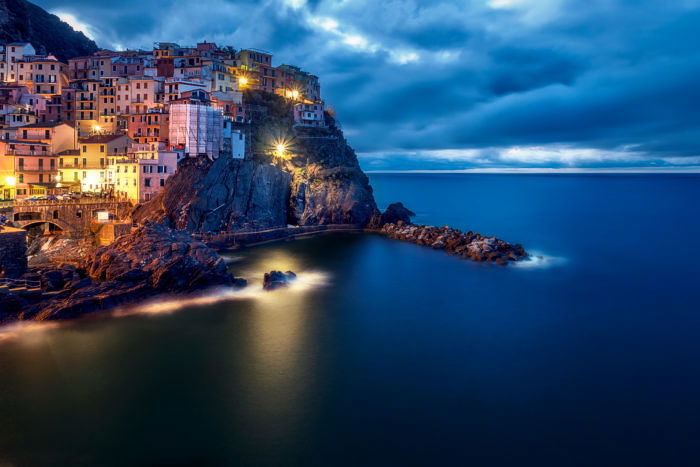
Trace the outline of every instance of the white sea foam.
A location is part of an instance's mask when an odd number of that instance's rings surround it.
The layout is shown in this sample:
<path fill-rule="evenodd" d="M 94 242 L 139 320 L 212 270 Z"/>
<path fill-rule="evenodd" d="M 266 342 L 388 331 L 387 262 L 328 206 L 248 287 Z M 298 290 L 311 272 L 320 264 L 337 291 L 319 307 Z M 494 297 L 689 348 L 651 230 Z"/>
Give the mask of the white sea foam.
<path fill-rule="evenodd" d="M 22 321 L 0 326 L 0 342 L 17 337 L 20 335 L 27 336 L 35 336 L 48 330 L 53 329 L 61 325 L 61 322 L 53 321 Z"/>
<path fill-rule="evenodd" d="M 244 256 L 230 256 L 222 255 L 222 259 L 223 258 L 225 263 L 228 264 L 235 263 L 240 261 L 244 259 Z"/>
<path fill-rule="evenodd" d="M 197 296 L 179 297 L 158 297 L 137 306 L 129 306 L 118 309 L 113 312 L 113 316 L 125 316 L 137 314 L 168 314 L 189 307 L 204 306 L 222 302 L 240 300 L 255 300 L 276 299 L 280 294 L 293 293 L 299 293 L 327 285 L 330 277 L 325 273 L 317 271 L 305 271 L 297 274 L 297 278 L 291 282 L 289 287 L 270 291 L 263 290 L 262 280 L 250 281 L 247 287 L 240 289 L 235 289 L 228 287 L 218 287 L 209 289 Z M 261 278 L 263 273 L 254 275 Z"/>
<path fill-rule="evenodd" d="M 514 266 L 520 268 L 548 268 L 562 265 L 566 262 L 565 258 L 547 255 L 537 252 L 531 252 L 530 256 L 523 260 L 514 263 Z"/>
<path fill-rule="evenodd" d="M 278 300 L 288 294 L 297 294 L 328 285 L 329 281 L 329 275 L 319 271 L 304 271 L 297 274 L 297 278 L 290 283 L 289 287 L 266 292 L 262 287 L 262 272 L 251 277 L 255 277 L 246 288 L 236 289 L 229 287 L 217 287 L 208 289 L 197 295 L 184 296 L 178 297 L 163 295 L 154 298 L 138 305 L 129 305 L 117 308 L 106 316 L 117 317 L 123 317 L 135 315 L 146 315 L 169 314 L 188 307 L 204 306 L 222 302 L 240 300 Z M 69 321 L 62 322 L 56 321 L 20 321 L 0 327 L 0 342 L 11 338 L 33 336 L 62 325 L 69 325 Z"/>

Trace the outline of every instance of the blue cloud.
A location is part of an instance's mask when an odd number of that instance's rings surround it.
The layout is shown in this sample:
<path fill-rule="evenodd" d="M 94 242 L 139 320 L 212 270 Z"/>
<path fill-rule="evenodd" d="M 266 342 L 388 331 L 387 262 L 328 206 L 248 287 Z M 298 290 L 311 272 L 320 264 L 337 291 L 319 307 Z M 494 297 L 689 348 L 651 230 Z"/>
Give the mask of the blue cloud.
<path fill-rule="evenodd" d="M 561 164 L 646 165 L 697 163 L 700 114 L 696 108 L 700 92 L 696 83 L 700 70 L 700 1 L 632 0 L 394 0 L 390 2 L 323 0 L 201 0 L 195 3 L 166 0 L 125 0 L 116 4 L 86 0 L 37 0 L 45 9 L 70 12 L 97 32 L 96 42 L 103 46 L 147 47 L 159 40 L 189 43 L 205 39 L 239 47 L 258 47 L 274 51 L 276 63 L 296 63 L 321 77 L 325 99 L 335 107 L 352 143 L 369 163 L 377 165 L 445 166 L 558 163 L 545 157 L 519 161 L 500 157 L 508 148 L 563 147 L 582 150 L 590 159 L 571 157 Z M 478 151 L 479 157 L 466 161 L 445 156 L 451 151 Z"/>

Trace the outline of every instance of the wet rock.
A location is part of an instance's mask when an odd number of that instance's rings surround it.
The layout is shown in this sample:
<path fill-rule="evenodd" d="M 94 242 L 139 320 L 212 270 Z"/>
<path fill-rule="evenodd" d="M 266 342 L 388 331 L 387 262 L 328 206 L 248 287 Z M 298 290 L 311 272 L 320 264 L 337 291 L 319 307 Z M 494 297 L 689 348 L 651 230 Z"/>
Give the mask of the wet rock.
<path fill-rule="evenodd" d="M 263 281 L 263 288 L 266 290 L 274 290 L 281 287 L 285 287 L 289 286 L 291 281 L 293 281 L 297 277 L 295 273 L 291 271 L 282 272 L 280 271 L 272 271 L 269 273 L 265 273 Z"/>
<path fill-rule="evenodd" d="M 136 282 L 145 280 L 148 277 L 148 273 L 141 269 L 135 268 L 118 275 L 115 279 L 116 281 L 123 282 Z"/>
<path fill-rule="evenodd" d="M 43 273 L 40 280 L 42 288 L 50 291 L 54 291 L 62 289 L 65 285 L 65 281 L 64 276 L 61 271 L 57 270 L 50 270 Z"/>
<path fill-rule="evenodd" d="M 248 285 L 248 281 L 246 279 L 238 277 L 234 277 L 233 280 L 232 286 L 235 288 L 244 288 Z"/>
<path fill-rule="evenodd" d="M 162 291 L 189 291 L 203 286 L 232 284 L 233 279 L 227 270 L 223 259 L 213 250 L 202 243 L 193 240 L 187 232 L 175 231 L 163 225 L 148 224 L 138 228 L 129 234 L 120 237 L 107 247 L 100 247 L 84 262 L 84 268 L 92 279 L 99 281 L 137 282 L 142 281 L 155 290 Z"/>
<path fill-rule="evenodd" d="M 397 223 L 384 224 L 379 231 L 388 237 L 431 247 L 435 249 L 442 249 L 451 254 L 478 262 L 490 262 L 495 264 L 504 265 L 527 258 L 527 254 L 521 244 L 512 245 L 495 237 L 486 237 L 470 231 L 465 233 L 447 226 L 439 227 L 416 225 L 407 225 L 400 219 Z"/>

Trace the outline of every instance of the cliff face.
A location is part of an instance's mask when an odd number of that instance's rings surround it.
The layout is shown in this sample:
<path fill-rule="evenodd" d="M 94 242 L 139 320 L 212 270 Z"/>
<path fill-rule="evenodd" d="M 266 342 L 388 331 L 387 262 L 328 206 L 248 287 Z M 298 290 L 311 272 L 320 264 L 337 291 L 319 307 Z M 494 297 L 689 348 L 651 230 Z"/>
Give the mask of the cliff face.
<path fill-rule="evenodd" d="M 367 176 L 362 172 L 353 149 L 349 145 L 338 128 L 333 127 L 329 129 L 297 130 L 294 142 L 294 152 L 284 167 L 292 175 L 290 209 L 290 222 L 299 225 L 335 224 L 351 224 L 366 225 L 377 212 L 377 208 Z"/>
<path fill-rule="evenodd" d="M 62 21 L 56 16 L 47 12 L 38 6 L 23 0 L 0 0 L 0 43 L 15 42 L 19 41 L 30 42 L 39 53 L 49 53 L 64 61 L 70 58 L 85 55 L 90 55 L 98 50 L 97 45 L 82 33 L 74 30 L 66 23 Z"/>
<path fill-rule="evenodd" d="M 193 232 L 212 232 L 251 229 L 264 229 L 286 225 L 291 175 L 271 165 L 222 157 L 213 162 L 205 158 L 187 159 L 181 163 L 176 174 L 169 179 L 164 189 L 150 201 L 138 206 L 133 215 L 134 222 L 142 223 L 148 221 L 164 223 L 175 229 Z"/>
<path fill-rule="evenodd" d="M 253 124 L 252 131 L 254 153 L 260 155 L 253 160 L 239 160 L 222 157 L 213 162 L 203 158 L 186 159 L 180 165 L 176 174 L 170 177 L 161 193 L 152 200 L 137 207 L 132 217 L 137 223 L 152 222 L 165 223 L 173 228 L 193 232 L 217 232 L 267 229 L 291 224 L 304 226 L 334 224 L 367 225 L 378 213 L 368 179 L 359 166 L 356 155 L 332 120 L 328 129 L 293 128 L 288 117 L 292 109 L 285 109 L 286 103 L 277 101 L 278 96 L 266 95 L 264 104 L 269 111 L 262 124 Z M 270 154 L 270 142 L 279 138 L 281 133 L 289 148 L 281 158 Z"/>

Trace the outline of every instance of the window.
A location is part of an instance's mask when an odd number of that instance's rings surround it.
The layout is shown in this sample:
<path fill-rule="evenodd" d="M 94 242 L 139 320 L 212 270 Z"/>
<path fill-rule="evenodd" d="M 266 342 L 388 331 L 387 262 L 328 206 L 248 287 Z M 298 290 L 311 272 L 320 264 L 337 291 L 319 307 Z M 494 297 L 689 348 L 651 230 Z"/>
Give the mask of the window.
<path fill-rule="evenodd" d="M 87 152 L 87 146 L 85 145 L 83 145 L 82 150 L 83 153 Z"/>
<path fill-rule="evenodd" d="M 45 139 L 50 139 L 50 130 L 45 130 Z"/>
<path fill-rule="evenodd" d="M 100 152 L 103 153 L 105 152 L 105 147 L 104 145 L 100 145 Z"/>
<path fill-rule="evenodd" d="M 160 186 L 163 187 L 165 182 L 165 179 L 160 179 Z"/>
<path fill-rule="evenodd" d="M 151 180 L 150 178 L 146 178 L 145 177 L 144 182 L 145 187 L 150 187 L 151 185 Z"/>

